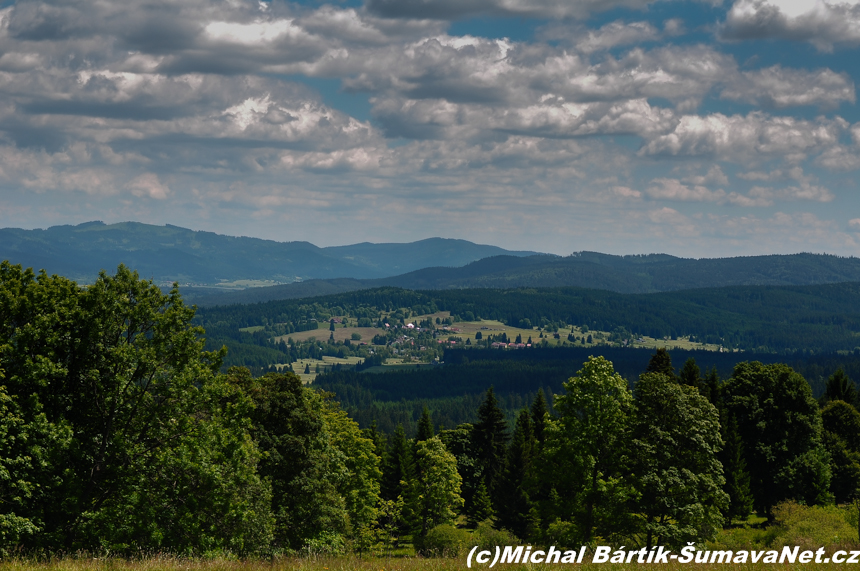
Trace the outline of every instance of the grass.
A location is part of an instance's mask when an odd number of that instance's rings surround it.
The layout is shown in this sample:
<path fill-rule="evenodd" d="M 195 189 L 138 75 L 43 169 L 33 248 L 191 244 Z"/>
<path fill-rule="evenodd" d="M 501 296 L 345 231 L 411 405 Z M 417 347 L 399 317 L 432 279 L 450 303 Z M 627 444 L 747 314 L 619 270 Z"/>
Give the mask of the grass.
<path fill-rule="evenodd" d="M 361 357 L 351 357 L 341 358 L 330 356 L 323 356 L 321 360 L 313 359 L 302 359 L 292 364 L 293 370 L 305 384 L 312 382 L 317 377 L 316 368 L 318 365 L 321 373 L 326 369 L 333 368 L 334 365 L 339 364 L 345 367 L 351 367 L 363 360 Z M 281 363 L 275 365 L 278 367 L 289 367 L 288 365 Z M 305 375 L 304 371 L 307 365 L 311 372 Z"/>
<path fill-rule="evenodd" d="M 286 558 L 269 560 L 193 559 L 188 559 L 166 556 L 158 556 L 135 560 L 127 560 L 108 558 L 68 558 L 45 561 L 13 560 L 0 563 L 0 571 L 22 571 L 27 570 L 50 571 L 271 571 L 275 570 L 320 571 L 459 571 L 466 569 L 466 557 L 442 558 L 355 556 Z M 741 565 L 723 564 L 683 564 L 672 562 L 658 565 L 660 569 L 671 571 L 694 568 L 703 570 L 730 569 L 760 570 L 813 568 L 822 570 L 844 568 L 846 564 L 778 564 L 750 563 Z M 538 571 L 568 568 L 570 564 L 497 564 L 493 569 Z M 574 566 L 578 569 L 613 571 L 641 569 L 644 565 L 632 564 L 584 564 Z M 472 569 L 489 569 L 489 564 L 477 565 L 473 562 Z"/>

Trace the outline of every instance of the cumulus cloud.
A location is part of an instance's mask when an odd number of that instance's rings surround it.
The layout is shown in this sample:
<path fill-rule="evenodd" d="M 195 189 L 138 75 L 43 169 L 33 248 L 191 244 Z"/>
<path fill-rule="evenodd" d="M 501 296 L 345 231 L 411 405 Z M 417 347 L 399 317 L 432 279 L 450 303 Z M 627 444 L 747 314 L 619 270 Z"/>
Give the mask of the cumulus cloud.
<path fill-rule="evenodd" d="M 604 11 L 620 7 L 645 8 L 655 0 L 474 0 L 368 0 L 366 6 L 371 12 L 382 16 L 398 18 L 431 18 L 447 20 L 454 20 L 479 15 L 484 15 L 500 17 L 512 16 L 552 18 L 583 18 L 592 13 Z"/>
<path fill-rule="evenodd" d="M 834 72 L 828 69 L 810 71 L 799 69 L 787 69 L 777 65 L 765 69 L 742 72 L 736 80 L 722 90 L 720 94 L 721 98 L 778 108 L 802 105 L 812 105 L 827 109 L 834 109 L 844 102 L 856 102 L 854 83 L 847 74 Z"/>
<path fill-rule="evenodd" d="M 702 185 L 690 186 L 683 184 L 677 179 L 659 178 L 652 181 L 646 192 L 649 197 L 656 199 L 661 199 L 685 201 L 708 202 L 721 202 L 725 200 L 726 194 L 722 189 L 712 191 Z"/>
<path fill-rule="evenodd" d="M 836 45 L 854 46 L 860 43 L 860 3 L 856 0 L 736 0 L 729 11 L 719 31 L 724 39 L 741 40 L 765 38 L 778 38 L 810 42 L 821 51 L 832 51 Z"/>
<path fill-rule="evenodd" d="M 820 118 L 813 121 L 786 117 L 774 117 L 761 112 L 753 112 L 746 115 L 735 115 L 729 116 L 719 113 L 704 116 L 684 115 L 672 132 L 655 138 L 644 146 L 641 153 L 647 155 L 661 154 L 694 156 L 709 155 L 728 160 L 742 161 L 761 156 L 781 156 L 793 161 L 804 160 L 810 153 L 837 144 L 841 132 L 848 126 L 843 120 Z"/>
<path fill-rule="evenodd" d="M 128 188 L 134 196 L 143 197 L 159 200 L 163 200 L 167 198 L 171 192 L 169 187 L 160 181 L 157 175 L 153 173 L 143 173 L 127 183 L 126 188 Z"/>

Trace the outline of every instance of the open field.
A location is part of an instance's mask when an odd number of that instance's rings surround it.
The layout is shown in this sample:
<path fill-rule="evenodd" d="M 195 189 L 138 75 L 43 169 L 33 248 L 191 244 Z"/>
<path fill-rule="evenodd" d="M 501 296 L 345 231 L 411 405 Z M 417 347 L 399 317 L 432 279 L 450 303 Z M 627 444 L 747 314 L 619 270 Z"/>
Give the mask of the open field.
<path fill-rule="evenodd" d="M 281 336 L 275 337 L 276 343 L 281 340 L 288 341 L 289 337 L 296 341 L 306 341 L 311 338 L 314 338 L 321 341 L 327 341 L 333 333 L 335 341 L 344 341 L 349 339 L 353 342 L 357 343 L 361 342 L 370 344 L 374 336 L 385 332 L 381 329 L 372 327 L 355 327 L 349 326 L 345 328 L 338 324 L 332 333 L 327 324 L 322 324 L 323 326 L 319 329 L 300 332 L 296 332 Z M 353 333 L 358 333 L 361 337 L 361 341 L 352 341 L 351 337 Z"/>
<path fill-rule="evenodd" d="M 305 384 L 313 382 L 317 375 L 316 368 L 319 367 L 321 374 L 326 369 L 338 364 L 342 366 L 353 366 L 364 359 L 357 357 L 351 357 L 341 358 L 329 356 L 323 356 L 322 360 L 310 359 L 302 359 L 292 364 L 293 370 Z M 285 367 L 288 369 L 289 365 L 282 363 L 276 364 L 278 368 Z M 309 374 L 303 373 L 307 365 L 310 370 Z"/>

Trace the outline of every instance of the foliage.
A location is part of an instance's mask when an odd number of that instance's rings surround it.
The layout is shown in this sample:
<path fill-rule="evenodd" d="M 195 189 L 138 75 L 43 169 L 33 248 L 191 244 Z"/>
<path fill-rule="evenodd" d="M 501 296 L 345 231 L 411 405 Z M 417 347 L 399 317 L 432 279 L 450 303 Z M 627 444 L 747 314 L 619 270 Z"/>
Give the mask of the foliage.
<path fill-rule="evenodd" d="M 737 365 L 731 378 L 723 388 L 725 408 L 736 418 L 750 472 L 752 490 L 756 511 L 771 516 L 771 510 L 778 502 L 788 499 L 802 500 L 809 505 L 828 502 L 829 497 L 830 472 L 827 455 L 821 440 L 822 424 L 817 404 L 805 379 L 790 368 L 782 364 L 767 365 L 757 362 L 745 362 Z"/>
<path fill-rule="evenodd" d="M 195 310 L 184 305 L 176 289 L 167 295 L 121 265 L 113 277 L 102 272 L 96 282 L 85 289 L 64 278 L 26 271 L 4 262 L 0 267 L 0 361 L 5 373 L 7 434 L 22 430 L 23 441 L 8 442 L 1 456 L 14 462 L 28 456 L 16 471 L 16 481 L 4 517 L 25 547 L 78 549 L 158 547 L 199 552 L 216 548 L 252 549 L 267 541 L 267 513 L 256 499 L 266 500 L 268 490 L 255 474 L 256 450 L 242 418 L 243 399 L 237 395 L 233 403 L 221 406 L 230 392 L 215 379 L 222 354 L 203 353 L 199 329 L 190 324 Z M 35 527 L 22 527 L 9 518 L 25 518 Z M 165 502 L 171 506 L 172 514 L 157 510 Z"/>
<path fill-rule="evenodd" d="M 447 557 L 453 557 L 463 555 L 466 551 L 471 541 L 471 535 L 467 530 L 457 528 L 450 524 L 440 524 L 429 530 L 425 536 L 420 539 L 416 546 L 416 551 L 422 555 L 426 556 Z"/>
<path fill-rule="evenodd" d="M 633 472 L 639 497 L 635 502 L 642 517 L 641 531 L 645 536 L 645 546 L 660 545 L 680 546 L 685 542 L 713 538 L 723 523 L 721 512 L 729 501 L 722 489 L 724 483 L 722 466 L 716 457 L 722 446 L 718 412 L 696 388 L 677 384 L 672 378 L 660 373 L 645 373 L 636 385 L 636 420 L 631 434 L 634 459 Z"/>
<path fill-rule="evenodd" d="M 457 470 L 456 458 L 447 450 L 438 436 L 417 443 L 415 447 L 415 467 L 416 477 L 408 483 L 405 500 L 406 518 L 412 522 L 413 537 L 423 538 L 435 526 L 452 522 L 463 503 L 460 493 L 462 480 Z"/>
<path fill-rule="evenodd" d="M 627 531 L 626 502 L 632 492 L 622 476 L 630 416 L 632 412 L 632 396 L 625 381 L 613 370 L 612 363 L 600 357 L 592 357 L 584 364 L 582 369 L 564 384 L 566 393 L 557 397 L 555 407 L 560 416 L 557 422 L 550 423 L 546 446 L 548 465 L 552 466 L 552 480 L 559 492 L 566 500 L 566 505 L 559 506 L 566 518 L 570 517 L 576 524 L 580 534 L 579 541 L 589 543 L 596 534 L 606 537 Z"/>

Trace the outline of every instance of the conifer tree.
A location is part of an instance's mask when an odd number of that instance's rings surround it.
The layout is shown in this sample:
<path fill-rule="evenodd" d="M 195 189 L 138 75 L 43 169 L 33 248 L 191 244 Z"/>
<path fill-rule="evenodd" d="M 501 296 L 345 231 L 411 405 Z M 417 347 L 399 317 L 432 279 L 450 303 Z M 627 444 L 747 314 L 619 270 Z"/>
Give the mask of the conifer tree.
<path fill-rule="evenodd" d="M 706 376 L 704 380 L 704 386 L 707 388 L 703 394 L 720 412 L 724 407 L 721 397 L 721 382 L 716 367 L 713 367 Z"/>
<path fill-rule="evenodd" d="M 478 421 L 474 426 L 472 433 L 473 445 L 476 461 L 484 467 L 484 482 L 492 498 L 494 496 L 496 479 L 504 466 L 506 446 L 508 439 L 508 428 L 504 413 L 499 406 L 492 387 L 487 390 L 485 399 L 478 409 Z"/>
<path fill-rule="evenodd" d="M 471 528 L 477 528 L 478 525 L 488 520 L 493 520 L 495 513 L 492 507 L 492 503 L 485 483 L 483 479 L 479 479 L 477 487 L 471 500 L 471 504 L 467 510 L 466 514 L 467 520 L 467 526 Z"/>
<path fill-rule="evenodd" d="M 729 501 L 725 514 L 728 519 L 746 519 L 752 510 L 753 498 L 750 488 L 750 478 L 743 455 L 743 443 L 739 433 L 736 418 L 724 412 L 721 428 L 724 445 L 723 449 L 718 456 L 723 466 L 725 481 L 724 490 L 729 497 Z"/>
<path fill-rule="evenodd" d="M 682 384 L 694 387 L 701 391 L 703 386 L 703 379 L 701 379 L 701 373 L 700 369 L 696 363 L 695 359 L 691 357 L 684 364 L 678 376 L 678 381 Z"/>
<path fill-rule="evenodd" d="M 530 490 L 532 483 L 532 465 L 537 447 L 530 412 L 524 408 L 518 415 L 510 446 L 507 451 L 505 467 L 498 480 L 498 490 L 497 525 L 512 532 L 519 538 L 525 539 L 533 535 L 534 525 L 532 518 L 532 510 L 535 506 L 530 497 Z"/>
<path fill-rule="evenodd" d="M 666 348 L 659 348 L 650 359 L 645 372 L 648 373 L 658 373 L 663 374 L 672 379 L 676 379 L 675 371 L 672 365 L 671 358 Z"/>
<path fill-rule="evenodd" d="M 544 432 L 546 427 L 547 415 L 548 412 L 546 399 L 542 388 L 539 388 L 531 407 L 531 416 L 534 429 L 534 436 L 539 445 L 543 444 L 545 435 Z"/>
<path fill-rule="evenodd" d="M 412 478 L 411 448 L 405 436 L 403 426 L 399 424 L 389 441 L 382 467 L 381 495 L 384 500 L 395 501 L 404 493 L 404 482 Z"/>
<path fill-rule="evenodd" d="M 828 378 L 824 397 L 826 401 L 830 401 L 841 400 L 853 406 L 857 406 L 857 391 L 854 383 L 844 372 L 841 367 Z"/>
<path fill-rule="evenodd" d="M 415 443 L 428 440 L 434 436 L 434 432 L 433 425 L 430 413 L 427 407 L 423 406 L 422 415 L 418 422 Z"/>

